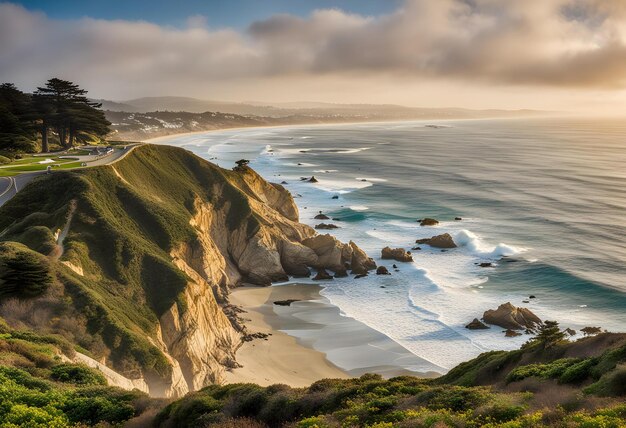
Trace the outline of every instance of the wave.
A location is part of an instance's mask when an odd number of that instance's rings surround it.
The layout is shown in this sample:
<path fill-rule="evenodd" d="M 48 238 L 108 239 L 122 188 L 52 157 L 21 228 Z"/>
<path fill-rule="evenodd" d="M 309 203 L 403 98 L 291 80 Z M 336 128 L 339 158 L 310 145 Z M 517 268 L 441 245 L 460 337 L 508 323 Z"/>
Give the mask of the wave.
<path fill-rule="evenodd" d="M 364 211 L 369 210 L 369 207 L 364 205 L 353 205 L 348 207 L 354 211 Z"/>
<path fill-rule="evenodd" d="M 463 229 L 455 235 L 454 240 L 458 246 L 466 248 L 473 253 L 478 256 L 494 259 L 499 259 L 506 256 L 511 256 L 519 254 L 525 251 L 526 249 L 500 243 L 495 246 L 490 246 L 483 241 L 479 236 L 465 229 Z"/>
<path fill-rule="evenodd" d="M 359 181 L 372 182 L 384 182 L 388 181 L 387 179 L 370 177 L 356 177 L 355 179 Z"/>

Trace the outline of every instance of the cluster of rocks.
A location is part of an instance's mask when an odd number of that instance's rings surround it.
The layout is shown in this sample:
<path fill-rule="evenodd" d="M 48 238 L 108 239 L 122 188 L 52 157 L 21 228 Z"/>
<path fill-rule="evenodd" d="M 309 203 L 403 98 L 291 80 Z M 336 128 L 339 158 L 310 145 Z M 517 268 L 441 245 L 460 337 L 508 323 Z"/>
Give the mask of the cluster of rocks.
<path fill-rule="evenodd" d="M 391 259 L 402 262 L 412 262 L 413 260 L 411 252 L 406 250 L 402 248 L 397 248 L 393 249 L 388 246 L 384 248 L 383 247 L 381 257 L 383 259 Z"/>
<path fill-rule="evenodd" d="M 439 221 L 435 219 L 431 218 L 426 218 L 422 219 L 419 219 L 416 221 L 420 223 L 420 226 L 434 226 L 439 224 Z"/>
<path fill-rule="evenodd" d="M 489 310 L 485 311 L 481 320 L 475 318 L 469 323 L 465 327 L 471 330 L 476 330 L 489 329 L 488 324 L 504 328 L 506 337 L 514 337 L 522 335 L 519 331 L 523 331 L 529 334 L 536 333 L 543 323 L 541 319 L 528 309 L 515 306 L 509 302 L 500 305 L 496 310 Z"/>
<path fill-rule="evenodd" d="M 443 234 L 434 236 L 430 238 L 417 239 L 415 244 L 425 244 L 435 248 L 443 248 L 447 249 L 452 248 L 456 248 L 457 246 L 452 237 L 448 232 Z"/>
<path fill-rule="evenodd" d="M 321 223 L 315 226 L 315 229 L 322 230 L 328 230 L 340 228 L 336 225 L 331 223 Z"/>
<path fill-rule="evenodd" d="M 417 218 L 417 222 L 420 223 L 420 226 L 434 226 L 439 224 L 439 221 L 436 219 L 426 217 L 428 218 L 418 219 Z M 463 221 L 462 217 L 457 216 L 453 219 L 456 221 Z"/>
<path fill-rule="evenodd" d="M 367 275 L 369 271 L 376 269 L 376 262 L 371 258 L 352 241 L 347 244 L 343 244 L 331 235 L 327 234 L 323 235 L 316 235 L 302 241 L 303 245 L 315 252 L 316 258 L 309 259 L 304 253 L 302 256 L 304 258 L 298 266 L 290 266 L 290 271 L 293 276 L 310 276 L 309 265 L 317 270 L 314 280 L 329 280 L 335 278 L 344 277 L 348 276 L 348 272 L 353 275 Z M 296 269 L 300 275 L 293 273 Z"/>
<path fill-rule="evenodd" d="M 241 339 L 245 342 L 249 342 L 253 340 L 258 339 L 268 340 L 268 337 L 272 335 L 271 333 L 266 333 L 257 332 L 253 333 L 245 334 Z"/>

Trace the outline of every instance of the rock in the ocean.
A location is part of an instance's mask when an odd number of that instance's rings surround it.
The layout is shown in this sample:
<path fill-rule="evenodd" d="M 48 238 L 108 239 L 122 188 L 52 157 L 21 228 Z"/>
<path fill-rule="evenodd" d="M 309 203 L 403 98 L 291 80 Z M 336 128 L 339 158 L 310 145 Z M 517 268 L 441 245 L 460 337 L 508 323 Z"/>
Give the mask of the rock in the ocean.
<path fill-rule="evenodd" d="M 489 262 L 482 262 L 481 264 L 480 262 L 478 266 L 482 268 L 490 267 L 494 267 L 493 263 Z"/>
<path fill-rule="evenodd" d="M 330 198 L 332 199 L 339 199 L 339 196 L 337 195 L 335 195 Z"/>
<path fill-rule="evenodd" d="M 316 281 L 321 280 L 329 280 L 333 279 L 333 275 L 332 277 L 325 269 L 319 269 L 317 272 L 316 276 L 312 279 Z"/>
<path fill-rule="evenodd" d="M 307 181 L 312 183 L 316 183 L 319 181 L 313 176 Z"/>
<path fill-rule="evenodd" d="M 415 240 L 417 244 L 426 244 L 432 247 L 439 248 L 456 248 L 457 246 L 452 237 L 448 232 L 443 234 L 427 238 Z"/>
<path fill-rule="evenodd" d="M 371 258 L 352 241 L 351 240 L 349 244 L 352 249 L 352 255 L 350 263 L 352 274 L 361 275 L 366 274 L 370 270 L 376 269 L 377 266 L 374 260 Z"/>
<path fill-rule="evenodd" d="M 379 265 L 376 271 L 376 274 L 379 275 L 391 275 L 386 267 L 381 265 L 380 267 Z"/>
<path fill-rule="evenodd" d="M 471 330 L 488 329 L 490 328 L 482 322 L 476 318 L 474 318 L 470 323 L 464 327 Z"/>
<path fill-rule="evenodd" d="M 402 262 L 412 262 L 413 260 L 411 253 L 406 251 L 402 248 L 397 248 L 393 249 L 389 247 L 382 248 L 382 256 L 381 254 L 382 259 L 391 259 Z"/>
<path fill-rule="evenodd" d="M 496 325 L 506 329 L 517 330 L 523 330 L 528 329 L 532 331 L 539 327 L 542 323 L 541 319 L 528 309 L 516 307 L 509 302 L 501 305 L 495 310 L 488 310 L 484 312 L 483 319 L 486 323 Z"/>
<path fill-rule="evenodd" d="M 461 221 L 462 219 L 462 217 L 455 217 L 455 221 Z"/>
<path fill-rule="evenodd" d="M 439 221 L 435 219 L 431 218 L 425 218 L 418 221 L 420 222 L 420 226 L 433 226 L 439 224 Z"/>
<path fill-rule="evenodd" d="M 287 184 L 289 183 L 283 180 L 283 181 L 280 183 L 284 185 Z"/>
<path fill-rule="evenodd" d="M 364 274 L 358 274 L 353 278 L 358 279 L 368 276 L 368 274 L 366 273 Z"/>
<path fill-rule="evenodd" d="M 330 218 L 321 212 L 315 216 L 314 219 L 322 220 L 326 220 Z"/>
<path fill-rule="evenodd" d="M 299 299 L 286 299 L 288 300 L 284 300 L 274 301 L 273 303 L 274 305 L 285 306 L 290 306 L 291 304 L 292 303 L 300 301 Z"/>
<path fill-rule="evenodd" d="M 328 230 L 332 229 L 336 229 L 339 227 L 334 224 L 328 223 L 330 224 L 323 223 L 321 223 L 317 225 L 316 224 L 315 229 Z"/>
<path fill-rule="evenodd" d="M 505 332 L 505 337 L 514 337 L 521 336 L 522 334 L 511 329 L 507 329 Z"/>

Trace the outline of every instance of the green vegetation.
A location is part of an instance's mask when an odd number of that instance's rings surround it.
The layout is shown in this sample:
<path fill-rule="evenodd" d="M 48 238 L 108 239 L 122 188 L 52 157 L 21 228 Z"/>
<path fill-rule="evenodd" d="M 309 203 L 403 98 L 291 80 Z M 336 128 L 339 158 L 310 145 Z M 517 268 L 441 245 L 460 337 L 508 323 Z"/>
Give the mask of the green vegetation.
<path fill-rule="evenodd" d="M 56 78 L 49 80 L 32 95 L 23 93 L 12 84 L 8 83 L 0 85 L 0 153 L 5 158 L 16 158 L 22 153 L 32 153 L 39 149 L 43 152 L 49 152 L 51 144 L 49 132 L 53 131 L 53 142 L 60 148 L 70 148 L 77 142 L 83 143 L 101 139 L 110 132 L 109 123 L 100 109 L 101 105 L 90 101 L 86 96 L 87 92 L 74 83 Z M 6 176 L 19 170 L 2 171 L 2 176 Z M 7 163 L 0 160 L 0 164 Z"/>
<path fill-rule="evenodd" d="M 184 245 L 197 246 L 196 231 L 190 223 L 201 203 L 227 210 L 226 227 L 253 233 L 259 222 L 253 211 L 252 172 L 244 166 L 232 171 L 219 168 L 177 148 L 145 145 L 112 166 L 61 172 L 36 178 L 0 210 L 0 314 L 12 328 L 0 320 L 0 427 L 18 427 L 115 425 L 139 416 L 144 426 L 162 403 L 142 394 L 106 387 L 102 373 L 70 361 L 78 351 L 99 359 L 104 357 L 112 368 L 129 377 L 166 377 L 172 368 L 155 343 L 158 318 L 174 305 L 184 314 L 187 304 L 182 296 L 189 280 L 172 262 L 172 253 Z M 319 381 L 307 388 L 248 385 L 211 386 L 171 403 L 158 414 L 156 425 L 166 427 L 361 427 L 576 427 L 618 427 L 626 425 L 626 406 L 622 405 L 626 389 L 626 335 L 604 333 L 571 342 L 564 339 L 556 323 L 551 323 L 519 350 L 488 352 L 451 370 L 447 375 L 431 380 L 403 377 L 386 380 L 372 374 L 356 379 Z M 72 219 L 60 260 L 54 236 Z"/>
<path fill-rule="evenodd" d="M 79 364 L 64 363 L 59 355 L 72 353 L 71 345 L 62 338 L 55 336 L 44 336 L 29 332 L 10 329 L 4 322 L 0 320 L 0 427 L 74 427 L 78 424 L 90 426 L 101 423 L 117 424 L 133 418 L 143 412 L 150 403 L 156 403 L 140 392 L 129 392 L 107 386 L 104 378 L 100 372 Z"/>
<path fill-rule="evenodd" d="M 15 297 L 34 297 L 40 295 L 45 292 L 52 283 L 53 278 L 50 266 L 48 261 L 45 257 L 23 245 L 12 243 L 0 243 L 0 303 L 4 298 Z"/>
<path fill-rule="evenodd" d="M 487 387 L 436 386 L 430 381 L 407 376 L 383 380 L 379 375 L 364 375 L 357 379 L 319 381 L 306 388 L 291 388 L 282 384 L 266 387 L 250 384 L 240 384 L 209 387 L 168 405 L 158 416 L 154 424 L 161 427 L 194 427 L 198 426 L 235 427 L 242 426 L 277 427 L 281 426 L 300 427 L 499 427 L 577 426 L 600 427 L 622 427 L 626 422 L 626 406 L 607 401 L 605 407 L 588 411 L 581 409 L 565 410 L 561 407 L 551 408 L 539 406 L 532 392 L 503 393 Z M 578 405 L 584 407 L 584 399 L 580 399 Z"/>
<path fill-rule="evenodd" d="M 113 368 L 130 377 L 145 375 L 167 376 L 172 368 L 161 351 L 153 344 L 159 317 L 175 304 L 183 313 L 187 305 L 181 296 L 189 280 L 172 262 L 171 252 L 183 244 L 193 246 L 197 243 L 196 233 L 189 220 L 196 214 L 196 201 L 211 204 L 217 208 L 228 207 L 227 225 L 233 229 L 243 225 L 250 234 L 258 227 L 258 220 L 253 216 L 249 201 L 253 195 L 245 181 L 245 173 L 221 169 L 181 149 L 161 146 L 142 146 L 135 149 L 133 153 L 115 164 L 115 169 L 107 166 L 64 172 L 38 177 L 0 209 L 0 241 L 9 246 L 21 244 L 24 251 L 32 251 L 34 255 L 49 255 L 56 247 L 53 235 L 65 226 L 71 205 L 76 207 L 69 234 L 64 241 L 65 251 L 60 261 L 48 261 L 53 278 L 49 294 L 30 301 L 35 313 L 45 312 L 45 318 L 21 316 L 18 321 L 15 310 L 0 312 L 10 321 L 22 322 L 38 331 L 62 334 L 97 358 L 105 356 Z M 73 271 L 61 262 L 68 262 L 82 269 L 82 276 Z"/>

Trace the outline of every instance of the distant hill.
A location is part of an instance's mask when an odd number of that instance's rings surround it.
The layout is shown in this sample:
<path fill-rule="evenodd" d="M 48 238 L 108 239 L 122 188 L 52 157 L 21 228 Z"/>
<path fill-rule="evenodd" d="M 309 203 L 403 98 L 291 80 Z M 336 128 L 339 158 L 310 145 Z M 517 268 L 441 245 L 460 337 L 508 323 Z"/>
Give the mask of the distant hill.
<path fill-rule="evenodd" d="M 430 120 L 529 117 L 545 115 L 549 112 L 530 110 L 475 110 L 459 108 L 418 108 L 387 104 L 340 104 L 313 102 L 296 102 L 271 105 L 256 102 L 238 103 L 204 100 L 186 97 L 148 97 L 120 102 L 100 100 L 107 117 L 112 124 L 113 133 L 110 138 L 118 140 L 145 140 L 150 138 L 179 133 L 254 126 L 264 126 L 389 121 L 400 120 Z"/>
<path fill-rule="evenodd" d="M 213 112 L 270 117 L 276 118 L 296 115 L 309 116 L 320 116 L 337 115 L 349 117 L 361 117 L 375 119 L 415 119 L 504 117 L 538 115 L 546 114 L 548 112 L 533 110 L 500 110 L 496 109 L 480 110 L 457 108 L 420 108 L 389 104 L 340 104 L 317 102 L 304 102 L 270 103 L 254 102 L 240 103 L 198 99 L 189 97 L 162 96 L 158 97 L 147 97 L 118 102 L 102 100 L 104 110 L 144 113 L 159 111 L 201 113 Z"/>

